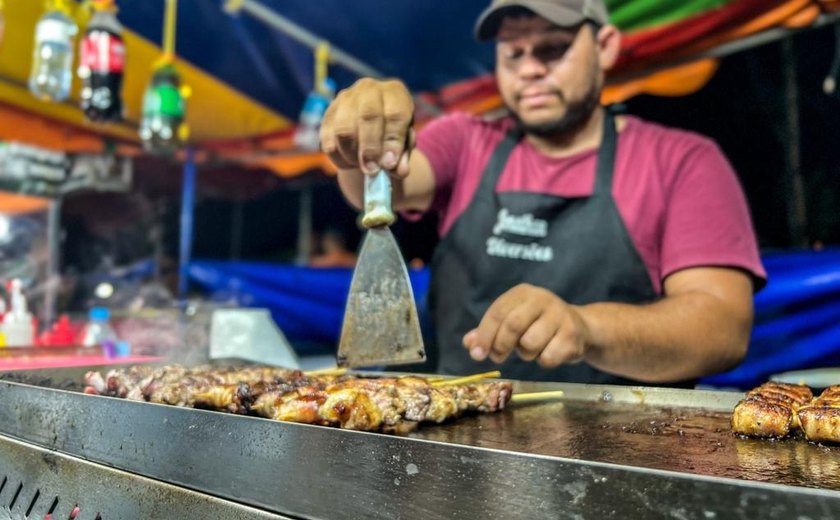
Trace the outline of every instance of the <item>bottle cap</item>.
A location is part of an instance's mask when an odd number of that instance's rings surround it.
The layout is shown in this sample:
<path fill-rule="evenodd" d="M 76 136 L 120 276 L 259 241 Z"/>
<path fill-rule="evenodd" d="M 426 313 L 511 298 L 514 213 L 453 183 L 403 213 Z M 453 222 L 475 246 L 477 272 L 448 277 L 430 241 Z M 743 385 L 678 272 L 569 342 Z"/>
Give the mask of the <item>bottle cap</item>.
<path fill-rule="evenodd" d="M 110 319 L 110 312 L 108 308 L 102 307 L 92 307 L 89 312 L 89 319 L 96 321 L 106 321 Z"/>

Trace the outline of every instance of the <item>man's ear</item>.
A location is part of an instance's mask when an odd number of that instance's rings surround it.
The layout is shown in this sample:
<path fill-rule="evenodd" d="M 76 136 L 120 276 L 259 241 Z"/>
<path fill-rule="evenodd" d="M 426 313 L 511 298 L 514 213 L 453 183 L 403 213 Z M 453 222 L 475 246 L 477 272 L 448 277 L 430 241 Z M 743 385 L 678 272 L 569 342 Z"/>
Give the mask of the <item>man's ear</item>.
<path fill-rule="evenodd" d="M 615 64 L 619 57 L 621 41 L 621 35 L 618 29 L 613 25 L 605 25 L 599 29 L 596 39 L 598 45 L 599 63 L 602 70 L 610 70 Z"/>

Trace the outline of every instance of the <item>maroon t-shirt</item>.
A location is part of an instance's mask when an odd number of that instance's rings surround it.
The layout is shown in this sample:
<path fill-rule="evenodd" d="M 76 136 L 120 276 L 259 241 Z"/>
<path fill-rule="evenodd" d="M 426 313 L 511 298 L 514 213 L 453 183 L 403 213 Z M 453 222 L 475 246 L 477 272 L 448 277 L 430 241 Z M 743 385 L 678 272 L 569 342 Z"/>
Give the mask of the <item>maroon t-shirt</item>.
<path fill-rule="evenodd" d="M 761 288 L 767 275 L 761 263 L 748 207 L 735 173 L 715 143 L 695 133 L 668 128 L 627 116 L 627 124 L 620 130 L 613 185 L 613 195 L 624 223 L 647 268 L 654 288 L 661 294 L 662 282 L 668 275 L 684 268 L 703 266 L 724 266 L 740 268 L 752 274 Z M 417 147 L 430 161 L 436 181 L 436 194 L 431 207 L 441 215 L 439 233 L 444 236 L 470 203 L 493 150 L 514 122 L 509 118 L 489 122 L 466 114 L 450 114 L 430 123 L 419 133 Z M 519 191 L 577 197 L 592 195 L 594 186 L 597 154 L 595 149 L 560 158 L 546 157 L 524 139 L 513 151 L 497 185 L 497 192 Z"/>

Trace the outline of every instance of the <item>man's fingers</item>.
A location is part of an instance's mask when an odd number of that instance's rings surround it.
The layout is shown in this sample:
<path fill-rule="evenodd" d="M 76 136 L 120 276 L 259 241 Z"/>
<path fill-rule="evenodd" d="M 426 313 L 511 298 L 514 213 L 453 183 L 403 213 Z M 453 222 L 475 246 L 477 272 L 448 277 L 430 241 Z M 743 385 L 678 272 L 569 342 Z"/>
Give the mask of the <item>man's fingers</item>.
<path fill-rule="evenodd" d="M 510 297 L 509 293 L 505 293 L 494 301 L 484 314 L 478 326 L 475 330 L 474 342 L 471 350 L 471 354 L 474 359 L 478 361 L 484 360 L 490 352 L 495 341 L 497 332 L 509 309 L 516 302 Z"/>
<path fill-rule="evenodd" d="M 336 99 L 333 112 L 327 111 L 330 116 L 328 129 L 322 133 L 332 134 L 334 141 L 334 151 L 328 153 L 339 156 L 344 164 L 349 164 L 353 168 L 360 168 L 359 157 L 359 131 L 356 106 L 354 96 L 344 92 Z M 327 144 L 328 138 L 323 144 Z"/>
<path fill-rule="evenodd" d="M 378 172 L 383 151 L 383 136 L 384 124 L 383 99 L 379 89 L 371 88 L 362 91 L 357 95 L 358 130 L 358 143 L 359 163 L 365 172 L 370 174 Z"/>
<path fill-rule="evenodd" d="M 517 349 L 517 354 L 525 361 L 534 361 L 546 347 L 555 335 L 558 329 L 557 323 L 550 313 L 543 313 L 520 337 Z"/>
<path fill-rule="evenodd" d="M 382 84 L 382 97 L 384 124 L 382 155 L 380 163 L 383 168 L 392 171 L 398 168 L 398 164 L 409 143 L 409 130 L 413 118 L 414 104 L 410 94 L 403 84 L 397 81 L 387 81 Z"/>
<path fill-rule="evenodd" d="M 523 335 L 539 317 L 542 310 L 539 306 L 531 305 L 527 301 L 518 304 L 507 313 L 500 325 L 493 344 L 490 351 L 489 357 L 496 363 L 503 363 L 511 353 L 519 346 L 520 340 Z"/>
<path fill-rule="evenodd" d="M 553 368 L 565 363 L 570 363 L 580 361 L 581 347 L 577 343 L 576 336 L 567 329 L 561 328 L 551 339 L 545 349 L 541 352 L 537 358 L 537 363 L 544 368 Z"/>

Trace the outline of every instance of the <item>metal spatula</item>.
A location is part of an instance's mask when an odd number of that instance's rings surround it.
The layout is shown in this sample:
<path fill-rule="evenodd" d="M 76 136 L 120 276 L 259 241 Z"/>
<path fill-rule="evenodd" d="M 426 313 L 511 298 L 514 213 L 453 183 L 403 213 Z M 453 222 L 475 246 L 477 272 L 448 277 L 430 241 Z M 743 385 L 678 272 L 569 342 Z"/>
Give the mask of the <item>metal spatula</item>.
<path fill-rule="evenodd" d="M 366 177 L 365 181 L 363 226 L 368 228 L 353 276 L 344 318 L 337 359 L 338 366 L 359 367 L 420 362 L 425 360 L 425 351 L 412 289 L 403 257 L 389 227 L 394 221 L 394 215 L 391 209 L 391 182 L 386 172 L 381 171 L 374 176 Z"/>

